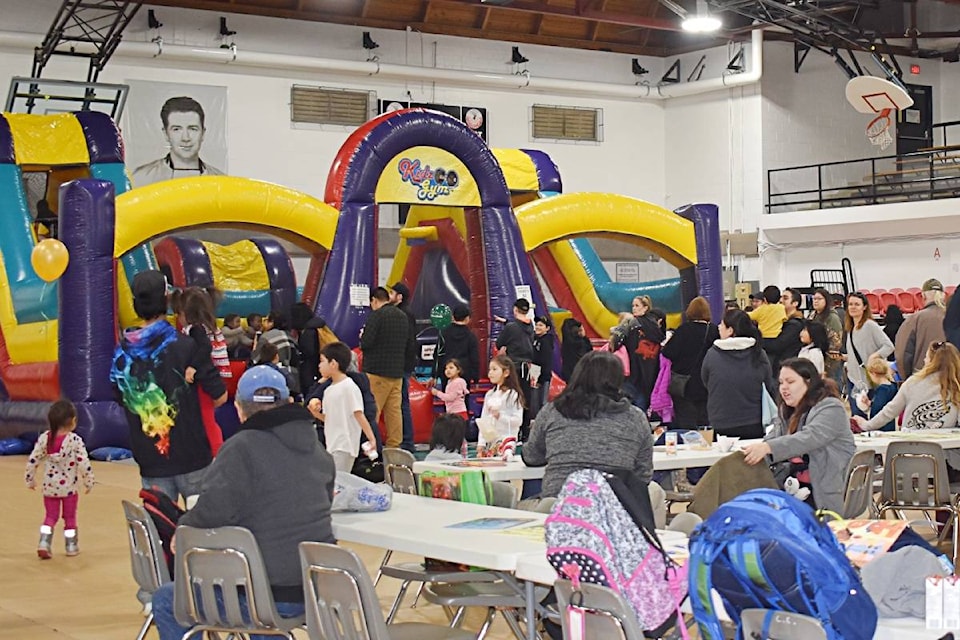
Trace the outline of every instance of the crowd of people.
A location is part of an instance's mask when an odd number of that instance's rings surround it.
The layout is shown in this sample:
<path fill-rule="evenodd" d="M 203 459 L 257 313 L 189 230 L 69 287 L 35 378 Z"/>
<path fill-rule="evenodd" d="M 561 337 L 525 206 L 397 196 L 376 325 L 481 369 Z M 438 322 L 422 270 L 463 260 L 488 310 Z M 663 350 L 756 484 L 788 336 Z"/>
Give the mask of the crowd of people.
<path fill-rule="evenodd" d="M 804 294 L 795 289 L 770 286 L 751 298 L 748 311 L 729 303 L 721 318 L 713 318 L 706 300 L 697 297 L 688 304 L 681 323 L 674 331 L 666 330 L 662 314 L 645 295 L 634 299 L 631 313 L 622 314 L 604 346 L 610 363 L 618 366 L 621 384 L 618 394 L 640 410 L 645 420 L 679 432 L 708 427 L 717 435 L 756 441 L 743 449 L 747 465 L 770 464 L 781 482 L 790 476 L 809 491 L 809 503 L 834 510 L 842 506 L 846 468 L 855 450 L 852 434 L 864 430 L 897 428 L 897 417 L 902 414 L 901 430 L 957 427 L 960 397 L 960 353 L 946 336 L 960 337 L 960 302 L 952 301 L 948 310 L 943 285 L 933 278 L 922 284 L 923 307 L 905 318 L 898 308 L 888 308 L 883 326 L 874 318 L 865 295 L 856 291 L 841 299 L 820 287 Z M 536 418 L 523 454 L 527 464 L 546 464 L 545 496 L 572 467 L 630 468 L 632 463 L 608 452 L 598 460 L 594 449 L 556 435 L 577 433 L 570 419 L 588 420 L 593 429 L 604 429 L 616 404 L 598 413 L 587 406 L 572 414 L 565 399 L 599 391 L 578 378 L 575 359 L 584 357 L 585 345 L 577 339 L 577 320 L 569 320 L 562 330 L 563 371 L 569 386 Z M 630 453 L 631 447 L 619 443 L 620 450 Z"/>
<path fill-rule="evenodd" d="M 808 502 L 835 511 L 843 506 L 844 473 L 855 450 L 853 431 L 894 428 L 901 413 L 903 430 L 955 427 L 960 417 L 960 353 L 952 340 L 960 335 L 960 302 L 946 300 L 941 282 L 931 279 L 923 284 L 924 307 L 904 319 L 890 308 L 883 328 L 873 317 L 866 296 L 852 291 L 836 309 L 833 294 L 821 288 L 806 296 L 793 288 L 766 287 L 746 312 L 732 304 L 716 319 L 704 297 L 691 299 L 675 331 L 648 296 L 637 296 L 599 349 L 578 319 L 567 318 L 556 335 L 550 316 L 533 314 L 529 300 L 516 299 L 511 319 L 502 325 L 486 368 L 465 305 L 455 306 L 434 366 L 441 381 L 431 392 L 444 409 L 433 423 L 429 459 L 460 458 L 466 453 L 467 419 L 476 418 L 479 453 L 513 459 L 520 443 L 525 464 L 546 466 L 540 497 L 555 497 L 569 473 L 583 467 L 633 474 L 644 484 L 653 478 L 654 426 L 683 431 L 710 426 L 717 435 L 753 440 L 742 450 L 745 465 L 789 463 L 791 476 L 810 490 Z M 303 302 L 288 311 L 225 317 L 221 328 L 216 321 L 217 294 L 192 287 L 169 296 L 163 274 L 147 270 L 133 278 L 133 304 L 143 324 L 123 333 L 109 373 L 129 422 L 132 446 L 144 488 L 156 488 L 174 501 L 197 500 L 182 523 L 200 526 L 243 525 L 270 548 L 264 559 L 276 599 L 286 614 L 300 612 L 297 541 L 330 539 L 330 507 L 334 475 L 354 471 L 359 461 L 376 459 L 382 447 L 413 446 L 408 386 L 417 361 L 416 321 L 409 308 L 410 291 L 401 283 L 371 291 L 370 312 L 358 342 L 363 364 Z M 56 486 L 43 481 L 46 512 L 37 553 L 44 559 L 52 554 L 52 529 L 61 515 L 67 521 L 67 555 L 78 554 L 76 509 L 80 483 L 94 483 L 81 440 L 72 434 L 77 412 L 69 403 L 55 403 L 50 413 L 50 426 L 31 455 L 25 480 L 32 489 L 40 477 L 65 479 Z M 231 359 L 248 362 L 235 393 L 241 430 L 225 443 L 214 410 L 226 401 L 226 384 L 234 374 Z M 153 597 L 161 639 L 182 634 L 172 614 L 172 592 Z M 466 399 L 482 376 L 490 382 L 478 416 L 472 416 Z M 566 385 L 551 399 L 553 378 L 560 377 Z M 382 414 L 386 428 L 383 443 L 376 425 Z M 75 457 L 81 465 L 62 467 L 66 455 Z"/>

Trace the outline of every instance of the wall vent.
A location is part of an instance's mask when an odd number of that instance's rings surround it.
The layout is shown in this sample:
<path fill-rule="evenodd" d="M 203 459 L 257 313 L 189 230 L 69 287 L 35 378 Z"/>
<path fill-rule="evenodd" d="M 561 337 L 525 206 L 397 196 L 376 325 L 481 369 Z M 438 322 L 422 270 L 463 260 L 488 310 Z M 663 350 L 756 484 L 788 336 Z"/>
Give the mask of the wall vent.
<path fill-rule="evenodd" d="M 325 125 L 337 125 L 357 127 L 369 120 L 376 104 L 375 93 L 314 86 L 294 85 L 291 88 L 290 111 L 292 122 Z"/>
<path fill-rule="evenodd" d="M 593 142 L 602 142 L 602 109 L 560 106 L 533 105 L 531 113 L 531 134 L 534 139 L 543 140 L 555 140 Z"/>

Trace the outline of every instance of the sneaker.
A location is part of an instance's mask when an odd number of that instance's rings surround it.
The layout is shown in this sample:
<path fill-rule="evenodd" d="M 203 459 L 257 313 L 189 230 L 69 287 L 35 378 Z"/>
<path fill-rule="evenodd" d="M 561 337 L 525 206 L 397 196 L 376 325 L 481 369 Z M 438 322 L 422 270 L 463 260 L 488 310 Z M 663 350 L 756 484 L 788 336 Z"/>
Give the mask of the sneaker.
<path fill-rule="evenodd" d="M 75 533 L 74 535 L 69 537 L 65 537 L 66 556 L 75 556 L 79 554 L 78 537 Z"/>
<path fill-rule="evenodd" d="M 53 533 L 41 533 L 37 549 L 37 554 L 40 559 L 50 559 L 52 556 L 52 541 Z"/>

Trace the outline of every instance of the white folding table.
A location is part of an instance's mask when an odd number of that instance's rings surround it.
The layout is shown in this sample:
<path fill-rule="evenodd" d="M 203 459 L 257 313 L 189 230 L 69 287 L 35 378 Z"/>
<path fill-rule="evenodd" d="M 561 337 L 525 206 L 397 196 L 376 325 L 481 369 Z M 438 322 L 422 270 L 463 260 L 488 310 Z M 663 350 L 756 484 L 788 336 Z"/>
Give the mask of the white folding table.
<path fill-rule="evenodd" d="M 531 480 L 544 478 L 545 466 L 533 467 L 527 466 L 519 457 L 509 462 L 486 464 L 480 461 L 477 466 L 462 466 L 455 461 L 449 462 L 414 462 L 413 472 L 418 474 L 428 471 L 444 471 L 452 473 L 460 473 L 472 470 L 482 470 L 491 481 Z M 654 447 L 653 458 L 654 470 L 661 471 L 697 467 L 711 466 L 731 452 L 721 452 L 716 444 L 708 450 L 700 450 L 684 445 L 678 445 L 677 454 L 667 454 L 663 446 Z"/>
<path fill-rule="evenodd" d="M 475 529 L 449 528 L 453 525 L 481 518 L 511 518 L 529 520 L 521 526 L 543 524 L 546 514 L 393 493 L 392 509 L 376 513 L 334 513 L 332 519 L 334 537 L 341 540 L 453 562 L 513 573 L 519 556 L 542 551 L 544 543 L 518 536 L 508 535 L 491 536 L 497 531 Z"/>
<path fill-rule="evenodd" d="M 531 480 L 543 478 L 545 467 L 529 467 L 519 458 L 502 464 L 495 462 L 485 464 L 481 461 L 478 466 L 462 466 L 452 462 L 416 462 L 413 467 L 414 473 L 419 474 L 426 471 L 459 473 L 471 470 L 482 470 L 491 481 Z M 855 440 L 858 451 L 873 449 L 882 456 L 891 442 L 924 440 L 938 443 L 945 449 L 960 449 L 960 429 L 943 429 L 906 432 L 872 432 L 856 435 Z M 687 445 L 680 444 L 675 455 L 668 455 L 663 445 L 654 446 L 653 459 L 654 470 L 661 471 L 711 466 L 731 452 L 721 452 L 717 444 L 706 450 L 695 449 Z M 742 440 L 737 443 L 738 448 L 760 440 Z"/>
<path fill-rule="evenodd" d="M 858 451 L 872 449 L 877 453 L 883 455 L 890 443 L 901 441 L 927 441 L 937 443 L 944 449 L 960 449 L 960 429 L 929 429 L 914 431 L 896 431 L 892 432 L 872 431 L 854 435 Z"/>

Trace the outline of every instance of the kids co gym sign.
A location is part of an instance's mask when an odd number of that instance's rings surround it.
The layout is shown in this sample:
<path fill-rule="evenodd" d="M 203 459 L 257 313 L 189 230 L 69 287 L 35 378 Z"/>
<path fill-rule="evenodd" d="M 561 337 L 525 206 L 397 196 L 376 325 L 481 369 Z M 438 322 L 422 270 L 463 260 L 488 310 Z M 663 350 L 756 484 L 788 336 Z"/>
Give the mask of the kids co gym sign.
<path fill-rule="evenodd" d="M 480 202 L 478 190 L 472 177 L 462 162 L 450 153 L 433 147 L 417 147 L 406 150 L 391 160 L 380 179 L 376 191 L 377 202 L 389 202 L 449 206 L 478 206 Z"/>

